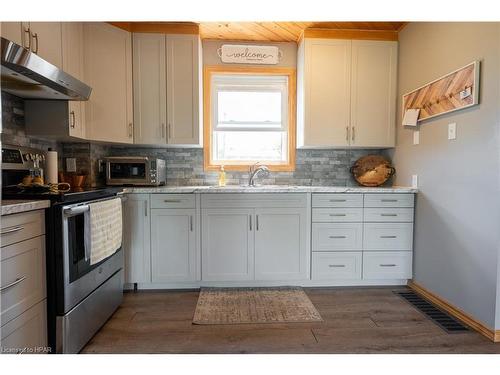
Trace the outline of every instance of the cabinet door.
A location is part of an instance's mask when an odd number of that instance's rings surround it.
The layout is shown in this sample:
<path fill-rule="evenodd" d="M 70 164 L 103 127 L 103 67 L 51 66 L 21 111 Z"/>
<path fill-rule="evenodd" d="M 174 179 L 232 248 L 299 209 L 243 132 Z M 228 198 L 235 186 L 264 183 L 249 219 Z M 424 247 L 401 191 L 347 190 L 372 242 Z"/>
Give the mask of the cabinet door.
<path fill-rule="evenodd" d="M 352 71 L 351 106 L 351 145 L 358 147 L 395 147 L 396 88 L 397 68 L 397 42 L 391 41 L 379 41 L 353 40 L 352 45 Z"/>
<path fill-rule="evenodd" d="M 166 144 L 166 55 L 165 48 L 166 38 L 164 34 L 140 33 L 133 33 L 133 78 L 134 100 L 134 143 L 139 144 Z"/>
<path fill-rule="evenodd" d="M 200 86 L 200 42 L 198 36 L 190 35 L 167 35 L 167 108 L 168 130 L 168 144 L 200 145 L 200 128 L 199 105 L 200 94 L 199 90 Z"/>
<path fill-rule="evenodd" d="M 21 46 L 23 45 L 22 32 L 22 23 L 20 22 L 1 22 L 0 27 L 0 33 L 3 38 L 7 39 L 16 43 Z"/>
<path fill-rule="evenodd" d="M 132 94 L 132 65 L 131 34 L 126 31 L 104 23 L 84 23 L 84 81 L 93 88 L 90 98 L 85 104 L 85 115 L 87 138 L 91 140 L 125 143 L 133 143 Z"/>
<path fill-rule="evenodd" d="M 31 50 L 47 61 L 58 67 L 62 67 L 62 30 L 60 22 L 30 22 L 31 38 Z"/>
<path fill-rule="evenodd" d="M 250 280 L 254 280 L 254 238 L 255 220 L 253 219 L 254 209 L 206 209 L 202 211 L 202 280 L 207 281 L 227 281 Z"/>
<path fill-rule="evenodd" d="M 84 43 L 83 24 L 80 22 L 64 22 L 62 25 L 62 67 L 64 71 L 83 82 L 84 80 L 83 64 L 84 58 Z M 68 101 L 69 121 L 69 135 L 74 137 L 85 138 L 85 128 L 84 103 L 79 101 Z"/>
<path fill-rule="evenodd" d="M 305 107 L 304 120 L 304 130 L 303 141 L 305 146 L 333 146 L 340 147 L 348 145 L 348 130 L 350 118 L 350 85 L 351 63 L 351 40 L 310 39 L 305 41 L 305 72 L 304 103 Z"/>
<path fill-rule="evenodd" d="M 267 208 L 265 209 L 256 209 L 255 236 L 255 280 L 294 280 L 309 278 L 309 255 L 306 238 L 307 236 L 306 208 Z"/>
<path fill-rule="evenodd" d="M 151 260 L 150 237 L 149 194 L 128 194 L 123 206 L 123 216 L 124 220 L 123 225 L 123 240 L 125 271 L 125 283 L 147 283 L 151 282 Z"/>
<path fill-rule="evenodd" d="M 196 255 L 198 247 L 196 237 L 196 220 L 195 209 L 152 209 L 152 228 L 151 232 L 152 240 L 152 282 L 183 281 L 196 281 L 197 269 Z"/>

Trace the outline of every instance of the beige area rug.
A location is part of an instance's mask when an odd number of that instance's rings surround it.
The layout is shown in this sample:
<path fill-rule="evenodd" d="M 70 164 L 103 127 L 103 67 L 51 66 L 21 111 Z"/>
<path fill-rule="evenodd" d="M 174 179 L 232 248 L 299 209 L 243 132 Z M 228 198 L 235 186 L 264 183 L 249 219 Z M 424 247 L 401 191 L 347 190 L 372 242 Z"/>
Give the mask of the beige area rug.
<path fill-rule="evenodd" d="M 322 321 L 322 318 L 302 288 L 296 287 L 280 287 L 276 288 L 201 288 L 196 309 L 193 320 L 193 324 L 235 324 L 256 323 L 313 322 Z"/>

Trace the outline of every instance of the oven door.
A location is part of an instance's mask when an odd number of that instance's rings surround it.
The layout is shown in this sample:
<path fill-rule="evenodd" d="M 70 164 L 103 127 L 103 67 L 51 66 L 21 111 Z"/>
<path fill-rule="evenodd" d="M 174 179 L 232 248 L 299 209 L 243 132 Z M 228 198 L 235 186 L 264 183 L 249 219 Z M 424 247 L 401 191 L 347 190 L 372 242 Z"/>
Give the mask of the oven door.
<path fill-rule="evenodd" d="M 90 209 L 89 204 L 96 201 L 91 202 L 85 202 L 63 206 L 61 214 L 62 218 L 63 249 L 62 256 L 64 285 L 63 290 L 64 297 L 63 304 L 58 307 L 58 314 L 64 314 L 72 308 L 102 284 L 115 273 L 123 268 L 123 252 L 121 248 L 117 250 L 114 254 L 94 265 L 90 265 L 90 257 L 85 254 L 85 213 Z"/>
<path fill-rule="evenodd" d="M 151 169 L 149 159 L 146 157 L 128 158 L 124 157 L 108 158 L 106 164 L 106 184 L 111 185 L 146 185 L 150 183 Z"/>

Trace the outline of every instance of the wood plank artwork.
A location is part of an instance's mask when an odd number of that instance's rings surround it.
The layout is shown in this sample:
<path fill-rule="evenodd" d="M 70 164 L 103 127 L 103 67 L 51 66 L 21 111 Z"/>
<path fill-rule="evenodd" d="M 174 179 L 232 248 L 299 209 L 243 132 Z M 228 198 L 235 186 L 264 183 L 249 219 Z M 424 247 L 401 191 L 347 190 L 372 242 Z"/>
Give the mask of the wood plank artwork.
<path fill-rule="evenodd" d="M 475 61 L 459 69 L 425 85 L 413 91 L 403 95 L 403 108 L 402 115 L 404 115 L 407 109 L 420 109 L 418 121 L 429 119 L 439 115 L 466 108 L 478 104 L 479 82 L 479 61 Z"/>

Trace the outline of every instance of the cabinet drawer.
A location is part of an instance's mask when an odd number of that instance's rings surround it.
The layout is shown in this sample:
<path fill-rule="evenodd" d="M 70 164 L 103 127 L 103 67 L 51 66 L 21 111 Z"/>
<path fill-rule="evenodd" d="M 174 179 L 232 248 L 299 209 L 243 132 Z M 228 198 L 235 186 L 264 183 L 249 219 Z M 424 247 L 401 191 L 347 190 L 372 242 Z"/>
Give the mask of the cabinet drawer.
<path fill-rule="evenodd" d="M 170 208 L 174 209 L 179 208 L 195 208 L 196 205 L 195 200 L 195 194 L 151 194 L 151 209 L 159 209 Z"/>
<path fill-rule="evenodd" d="M 307 207 L 307 193 L 256 193 L 211 193 L 201 194 L 201 208 L 296 208 Z"/>
<path fill-rule="evenodd" d="M 408 251 L 403 251 L 399 252 L 367 252 L 363 253 L 363 279 L 410 279 L 412 276 L 412 252 Z"/>
<path fill-rule="evenodd" d="M 413 222 L 413 218 L 414 212 L 413 208 L 364 208 L 364 221 L 367 222 Z"/>
<path fill-rule="evenodd" d="M 41 236 L 1 248 L 1 272 L 0 283 L 2 289 L 1 294 L 1 310 L 0 315 L 2 323 L 4 323 L 11 320 L 46 297 L 45 276 L 45 236 Z"/>
<path fill-rule="evenodd" d="M 364 201 L 364 207 L 410 207 L 410 208 L 414 207 L 414 194 L 391 194 L 365 194 Z"/>
<path fill-rule="evenodd" d="M 408 251 L 412 250 L 413 234 L 413 223 L 364 223 L 363 250 L 391 250 Z"/>
<path fill-rule="evenodd" d="M 47 346 L 47 329 L 46 300 L 43 300 L 14 319 L 2 326 L 1 333 L 1 342 L 0 346 L 9 353 L 18 353 L 20 349 L 26 348 L 25 352 L 30 354 L 43 353 L 43 351 L 37 351 Z"/>
<path fill-rule="evenodd" d="M 363 194 L 326 193 L 324 193 L 326 194 L 312 194 L 312 207 L 363 207 Z"/>
<path fill-rule="evenodd" d="M 363 208 L 312 208 L 312 221 L 315 222 L 362 222 L 363 218 Z"/>
<path fill-rule="evenodd" d="M 1 245 L 2 247 L 31 238 L 45 234 L 45 218 L 44 209 L 16 214 L 2 216 L 1 223 Z"/>
<path fill-rule="evenodd" d="M 350 280 L 361 279 L 362 269 L 362 252 L 318 252 L 313 253 L 312 262 L 312 280 Z"/>
<path fill-rule="evenodd" d="M 314 223 L 312 226 L 312 251 L 339 251 L 362 250 L 362 233 L 363 225 L 360 223 Z"/>

